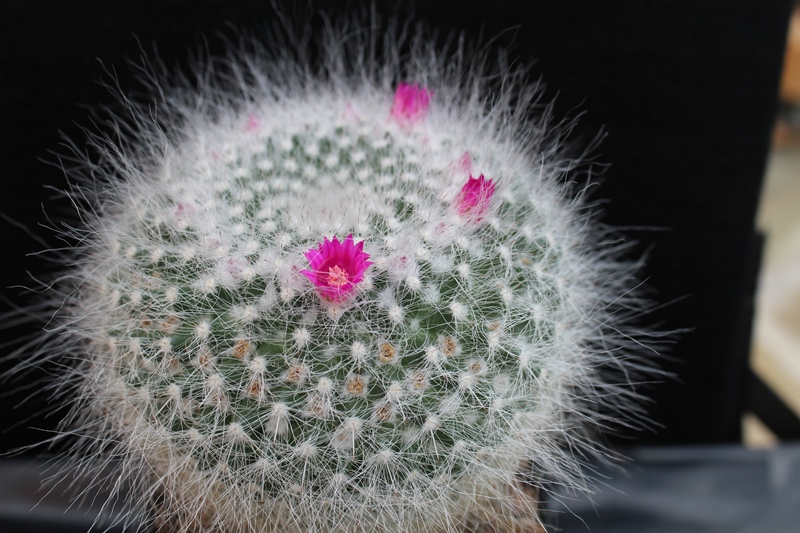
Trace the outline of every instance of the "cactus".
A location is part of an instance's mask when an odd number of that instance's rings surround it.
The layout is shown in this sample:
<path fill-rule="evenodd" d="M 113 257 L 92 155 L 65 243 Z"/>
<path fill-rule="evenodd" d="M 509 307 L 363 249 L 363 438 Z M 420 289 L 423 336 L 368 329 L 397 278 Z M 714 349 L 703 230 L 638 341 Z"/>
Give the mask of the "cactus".
<path fill-rule="evenodd" d="M 537 526 L 535 491 L 545 491 L 547 478 L 574 489 L 588 488 L 580 463 L 602 450 L 589 436 L 632 397 L 626 383 L 604 379 L 599 367 L 633 370 L 626 321 L 642 307 L 631 293 L 633 266 L 615 259 L 619 244 L 600 245 L 610 234 L 565 182 L 591 170 L 583 158 L 570 156 L 562 141 L 567 129 L 547 119 L 548 108 L 531 120 L 540 88 L 524 84 L 524 72 L 512 70 L 493 101 L 485 101 L 490 79 L 460 54 L 434 54 L 422 45 L 401 65 L 391 55 L 363 60 L 363 41 L 330 40 L 331 57 L 361 57 L 355 74 L 331 59 L 313 76 L 302 63 L 248 56 L 224 67 L 232 79 L 244 80 L 235 95 L 226 83 L 168 89 L 155 125 L 133 106 L 137 130 L 121 141 L 93 137 L 104 159 L 90 168 L 106 185 L 93 199 L 86 229 L 73 230 L 80 240 L 67 275 L 56 284 L 59 328 L 44 350 L 77 359 L 68 382 L 75 402 L 66 430 L 83 437 L 75 447 L 74 461 L 85 470 L 119 460 L 116 477 L 131 476 L 138 501 L 155 505 L 157 525 L 182 531 L 458 531 L 488 524 L 497 531 Z M 71 195 L 78 199 L 89 187 L 74 170 Z"/>

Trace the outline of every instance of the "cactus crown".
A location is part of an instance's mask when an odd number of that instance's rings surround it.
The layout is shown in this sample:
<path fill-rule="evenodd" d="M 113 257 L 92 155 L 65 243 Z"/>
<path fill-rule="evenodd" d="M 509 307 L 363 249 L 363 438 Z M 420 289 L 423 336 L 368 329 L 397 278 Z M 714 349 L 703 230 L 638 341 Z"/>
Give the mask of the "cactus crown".
<path fill-rule="evenodd" d="M 625 295 L 630 268 L 591 243 L 606 230 L 587 230 L 579 202 L 565 203 L 558 180 L 582 161 L 567 158 L 550 123 L 522 120 L 537 93 L 514 78 L 488 110 L 479 103 L 485 81 L 469 87 L 444 74 L 443 59 L 420 60 L 410 79 L 428 80 L 430 88 L 402 83 L 395 89 L 373 71 L 355 79 L 331 67 L 324 83 L 290 75 L 289 83 L 269 76 L 269 66 L 246 61 L 231 67 L 259 80 L 236 101 L 222 92 L 211 110 L 190 107 L 191 93 L 168 109 L 181 123 L 163 151 L 160 129 L 145 130 L 136 149 L 108 155 L 113 167 L 111 200 L 100 202 L 101 215 L 89 225 L 80 265 L 71 273 L 81 281 L 61 316 L 80 350 L 78 403 L 71 420 L 108 457 L 121 458 L 128 470 L 139 470 L 144 498 L 164 503 L 162 519 L 181 530 L 405 531 L 424 526 L 451 532 L 483 521 L 508 530 L 537 517 L 519 474 L 535 463 L 539 489 L 546 475 L 582 487 L 579 464 L 568 448 L 586 438 L 585 421 L 596 405 L 616 404 L 628 394 L 616 384 L 602 382 L 594 370 L 598 363 L 625 365 L 615 353 L 626 341 L 605 323 L 621 326 L 627 311 L 614 321 L 612 304 L 636 302 Z"/>

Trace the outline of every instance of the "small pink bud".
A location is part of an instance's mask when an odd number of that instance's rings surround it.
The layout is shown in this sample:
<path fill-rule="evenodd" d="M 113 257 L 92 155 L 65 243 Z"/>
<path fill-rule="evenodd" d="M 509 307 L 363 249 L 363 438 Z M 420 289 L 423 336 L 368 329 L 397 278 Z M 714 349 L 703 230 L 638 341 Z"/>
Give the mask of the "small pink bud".
<path fill-rule="evenodd" d="M 368 261 L 369 255 L 363 251 L 364 241 L 355 243 L 352 234 L 340 242 L 335 235 L 330 241 L 326 236 L 318 247 L 310 249 L 304 254 L 311 268 L 300 272 L 312 282 L 321 298 L 331 302 L 341 302 L 347 300 L 356 289 L 357 284 L 363 281 L 365 271 L 372 263 Z"/>
<path fill-rule="evenodd" d="M 486 179 L 482 173 L 478 178 L 470 176 L 467 182 L 462 188 L 455 200 L 455 205 L 459 215 L 477 222 L 483 219 L 488 210 L 490 201 L 495 191 L 495 186 L 492 179 Z"/>
<path fill-rule="evenodd" d="M 397 88 L 394 97 L 394 101 L 391 112 L 391 116 L 399 123 L 404 126 L 409 126 L 421 120 L 426 116 L 430 103 L 434 91 L 419 87 L 416 83 L 412 85 L 401 82 Z"/>
<path fill-rule="evenodd" d="M 469 151 L 465 151 L 458 159 L 452 161 L 448 167 L 452 174 L 457 175 L 470 175 L 473 167 L 473 163 Z"/>
<path fill-rule="evenodd" d="M 253 132 L 260 128 L 260 121 L 254 114 L 250 114 L 247 123 L 246 127 L 246 131 Z"/>
<path fill-rule="evenodd" d="M 460 161 L 460 169 L 466 173 L 470 173 L 472 169 L 472 160 L 469 152 L 465 151 L 463 155 L 461 156 Z"/>
<path fill-rule="evenodd" d="M 195 205 L 191 203 L 187 202 L 179 202 L 175 210 L 175 215 L 177 219 L 182 220 L 191 216 L 198 210 Z"/>
<path fill-rule="evenodd" d="M 354 121 L 358 119 L 359 115 L 356 109 L 351 102 L 347 102 L 345 106 L 342 114 L 343 118 L 349 121 Z"/>

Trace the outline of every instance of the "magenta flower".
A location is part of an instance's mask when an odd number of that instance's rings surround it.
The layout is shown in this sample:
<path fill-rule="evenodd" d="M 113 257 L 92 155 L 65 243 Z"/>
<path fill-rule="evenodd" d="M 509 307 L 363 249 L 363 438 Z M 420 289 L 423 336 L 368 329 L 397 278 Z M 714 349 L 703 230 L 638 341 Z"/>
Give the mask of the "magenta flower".
<path fill-rule="evenodd" d="M 397 88 L 394 97 L 394 102 L 391 111 L 391 116 L 404 126 L 409 126 L 423 119 L 427 112 L 433 92 L 416 84 L 411 85 L 401 82 Z"/>
<path fill-rule="evenodd" d="M 365 271 L 372 263 L 368 261 L 369 255 L 363 251 L 364 240 L 355 244 L 352 233 L 340 242 L 335 235 L 330 241 L 326 236 L 318 247 L 310 249 L 303 255 L 309 260 L 310 269 L 301 271 L 315 286 L 320 297 L 331 302 L 341 302 L 347 300 L 355 290 L 358 283 L 363 280 Z"/>
<path fill-rule="evenodd" d="M 482 173 L 478 178 L 470 176 L 467 182 L 462 188 L 455 200 L 455 206 L 459 214 L 476 222 L 482 220 L 488 210 L 490 201 L 495 191 L 495 185 L 492 179 L 486 179 Z"/>

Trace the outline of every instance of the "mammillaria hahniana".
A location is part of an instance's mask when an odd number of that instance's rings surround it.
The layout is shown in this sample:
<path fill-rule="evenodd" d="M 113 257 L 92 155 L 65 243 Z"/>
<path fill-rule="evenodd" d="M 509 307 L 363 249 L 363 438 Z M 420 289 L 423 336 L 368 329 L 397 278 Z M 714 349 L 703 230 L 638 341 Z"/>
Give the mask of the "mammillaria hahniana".
<path fill-rule="evenodd" d="M 451 531 L 479 529 L 481 524 L 508 531 L 537 527 L 536 496 L 550 479 L 574 489 L 588 488 L 580 463 L 599 451 L 590 435 L 629 406 L 630 385 L 606 377 L 636 369 L 627 350 L 636 345 L 624 328 L 642 306 L 632 293 L 634 267 L 614 259 L 619 245 L 600 245 L 610 234 L 581 202 L 582 189 L 564 181 L 586 178 L 590 165 L 563 147 L 564 128 L 535 113 L 539 88 L 524 84 L 524 71 L 508 70 L 503 86 L 487 101 L 491 78 L 457 54 L 441 54 L 422 44 L 403 62 L 394 54 L 368 58 L 364 40 L 331 37 L 326 50 L 350 62 L 328 60 L 314 73 L 302 62 L 253 54 L 222 64 L 228 79 L 245 80 L 236 89 L 220 81 L 166 89 L 155 121 L 132 103 L 136 127 L 120 143 L 100 136 L 91 139 L 102 157 L 85 172 L 103 188 L 72 170 L 70 196 L 91 198 L 85 227 L 71 230 L 78 241 L 67 274 L 54 284 L 55 328 L 42 352 L 75 359 L 63 393 L 77 399 L 65 429 L 80 437 L 73 458 L 80 469 L 92 471 L 116 464 L 111 480 L 129 477 L 136 500 L 155 509 L 157 525 L 182 531 Z"/>

